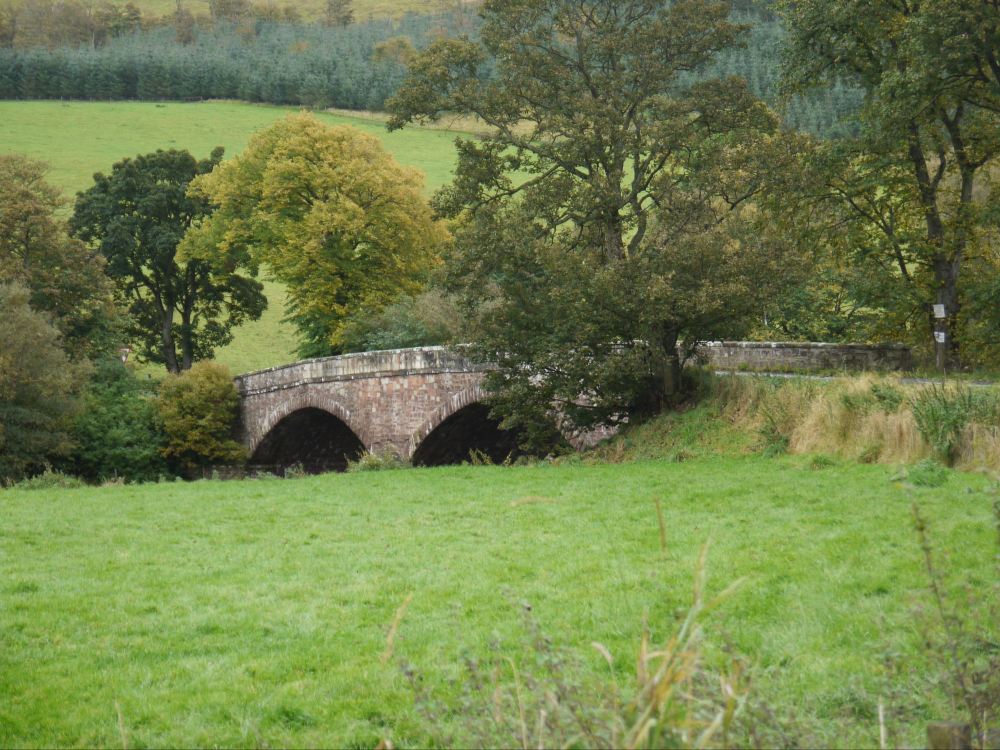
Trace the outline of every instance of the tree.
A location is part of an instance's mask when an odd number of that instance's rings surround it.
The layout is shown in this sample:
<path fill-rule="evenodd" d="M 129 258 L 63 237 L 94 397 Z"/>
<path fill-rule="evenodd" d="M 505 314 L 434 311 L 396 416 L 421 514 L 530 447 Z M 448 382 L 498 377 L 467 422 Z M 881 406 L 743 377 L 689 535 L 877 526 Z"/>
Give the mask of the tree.
<path fill-rule="evenodd" d="M 191 259 L 249 255 L 289 287 L 288 317 L 298 328 L 303 341 L 300 351 L 303 356 L 322 356 L 341 351 L 343 328 L 349 316 L 366 310 L 373 315 L 401 294 L 418 291 L 422 276 L 436 261 L 447 234 L 440 224 L 433 221 L 422 193 L 422 179 L 417 171 L 399 166 L 374 138 L 350 127 L 329 127 L 310 114 L 292 115 L 255 135 L 242 154 L 192 183 L 192 196 L 218 205 L 216 212 L 185 237 L 184 252 Z"/>
<path fill-rule="evenodd" d="M 329 26 L 348 26 L 354 22 L 353 4 L 352 0 L 327 0 L 326 4 L 324 20 L 325 24 Z"/>
<path fill-rule="evenodd" d="M 69 237 L 65 222 L 56 216 L 65 203 L 58 190 L 45 180 L 46 165 L 18 155 L 0 155 L 0 282 L 21 282 L 29 289 L 32 309 L 49 314 L 62 335 L 64 348 L 72 358 L 86 358 L 111 351 L 120 343 L 117 339 L 117 318 L 113 300 L 113 284 L 106 274 L 103 256 Z"/>
<path fill-rule="evenodd" d="M 79 194 L 70 224 L 74 235 L 100 251 L 107 260 L 107 268 L 133 320 L 128 330 L 139 356 L 149 361 L 164 364 L 172 374 L 190 368 L 195 360 L 212 356 L 214 348 L 232 341 L 232 329 L 244 321 L 258 319 L 266 306 L 260 282 L 236 272 L 245 267 L 254 276 L 257 268 L 241 252 L 224 252 L 207 259 L 177 260 L 177 246 L 192 223 L 210 213 L 206 199 L 186 194 L 189 183 L 197 176 L 207 173 L 221 161 L 222 149 L 218 147 L 208 160 L 198 161 L 187 151 L 160 151 L 115 163 L 110 175 L 96 174 L 94 186 Z"/>
<path fill-rule="evenodd" d="M 966 266 L 983 258 L 987 246 L 984 219 L 997 196 L 988 189 L 989 172 L 1000 153 L 1000 80 L 995 43 L 1000 34 L 1000 5 L 982 0 L 931 0 L 919 3 L 902 0 L 851 0 L 835 3 L 788 1 L 782 7 L 790 33 L 786 85 L 792 91 L 837 79 L 859 86 L 866 96 L 860 119 L 862 132 L 856 140 L 830 147 L 838 161 L 848 168 L 836 171 L 821 199 L 838 201 L 873 252 L 866 257 L 888 261 L 891 277 L 911 301 L 907 314 L 922 318 L 926 341 L 933 342 L 939 367 L 961 364 Z M 934 305 L 941 305 L 947 317 L 935 317 Z"/>
<path fill-rule="evenodd" d="M 20 283 L 0 283 L 0 484 L 12 482 L 42 470 L 47 462 L 66 454 L 72 446 L 69 431 L 72 419 L 79 409 L 79 394 L 86 381 L 86 365 L 72 362 L 61 348 L 60 334 L 45 315 L 30 308 L 30 291 Z"/>
<path fill-rule="evenodd" d="M 717 52 L 735 43 L 741 29 L 728 21 L 728 4 L 694 0 L 524 0 L 520 3 L 489 0 L 482 5 L 481 41 L 441 38 L 413 59 L 406 82 L 389 104 L 392 128 L 454 112 L 476 116 L 493 131 L 481 141 L 458 140 L 459 159 L 454 182 L 435 197 L 434 206 L 442 215 L 460 218 L 458 280 L 471 307 L 479 306 L 478 344 L 481 355 L 499 358 L 500 371 L 490 381 L 505 393 L 526 395 L 541 382 L 577 426 L 622 419 L 641 403 L 660 406 L 676 398 L 679 388 L 682 334 L 688 347 L 703 335 L 694 321 L 718 317 L 721 299 L 711 299 L 711 279 L 687 264 L 696 277 L 682 283 L 672 269 L 681 246 L 696 254 L 720 252 L 706 241 L 741 244 L 748 237 L 735 220 L 764 185 L 766 158 L 780 150 L 780 139 L 768 140 L 777 125 L 773 114 L 737 79 L 696 79 Z M 501 397 L 494 403 L 512 421 L 518 399 Z M 489 75 L 484 61 L 495 59 L 495 73 Z M 701 299 L 705 307 L 681 309 Z"/>
<path fill-rule="evenodd" d="M 67 472 L 93 482 L 117 478 L 132 482 L 153 481 L 169 473 L 162 451 L 165 442 L 153 404 L 153 389 L 131 371 L 117 357 L 98 361 L 82 399 L 82 408 L 72 423 L 71 436 L 75 445 L 65 464 Z"/>
<path fill-rule="evenodd" d="M 166 437 L 166 444 L 162 452 L 167 458 L 179 464 L 184 471 L 190 473 L 199 468 L 214 464 L 241 463 L 246 459 L 246 449 L 233 438 L 239 410 L 239 397 L 228 368 L 213 362 L 199 362 L 186 372 L 169 377 L 161 383 L 155 405 Z"/>
<path fill-rule="evenodd" d="M 460 343 L 462 315 L 455 299 L 436 287 L 431 287 L 418 294 L 402 296 L 375 315 L 363 310 L 350 317 L 345 326 L 343 336 L 345 352 L 372 351 Z"/>

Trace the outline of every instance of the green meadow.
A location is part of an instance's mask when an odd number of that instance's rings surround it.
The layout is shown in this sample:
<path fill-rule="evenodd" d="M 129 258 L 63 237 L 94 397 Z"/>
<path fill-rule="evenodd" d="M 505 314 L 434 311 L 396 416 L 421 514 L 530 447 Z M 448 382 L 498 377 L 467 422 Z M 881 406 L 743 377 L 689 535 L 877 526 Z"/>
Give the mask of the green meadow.
<path fill-rule="evenodd" d="M 904 747 L 920 743 L 926 721 L 950 717 L 934 672 L 926 667 L 912 611 L 923 599 L 922 555 L 912 528 L 910 505 L 918 501 L 930 521 L 935 544 L 962 582 L 983 583 L 992 563 L 989 482 L 980 476 L 951 472 L 942 488 L 908 488 L 895 481 L 888 467 L 752 456 L 676 462 L 520 467 L 454 467 L 269 480 L 0 492 L 0 634 L 0 746 L 373 746 L 385 738 L 398 747 L 426 745 L 428 727 L 420 721 L 400 663 L 413 664 L 435 696 L 447 702 L 460 698 L 462 658 L 486 656 L 493 640 L 523 669 L 531 660 L 521 608 L 527 602 L 546 634 L 579 658 L 586 675 L 606 680 L 608 666 L 590 644 L 600 642 L 614 655 L 614 670 L 627 681 L 634 667 L 644 616 L 655 639 L 669 635 L 690 599 L 692 574 L 701 545 L 709 541 L 709 590 L 717 592 L 739 577 L 746 582 L 706 623 L 709 643 L 729 643 L 754 663 L 757 693 L 779 717 L 793 717 L 813 743 L 848 747 L 878 745 L 878 697 L 906 691 L 905 723 L 892 725 Z M 400 621 L 391 659 L 380 661 L 395 612 L 411 593 L 411 603 Z M 888 683 L 881 666 L 885 653 L 901 655 L 905 683 Z M 663 500 L 666 548 L 661 549 L 654 499 Z"/>
<path fill-rule="evenodd" d="M 0 101 L 0 152 L 18 152 L 49 163 L 49 179 L 65 191 L 68 199 L 91 184 L 94 172 L 106 172 L 121 158 L 160 149 L 186 149 L 203 158 L 216 146 L 224 146 L 229 157 L 243 150 L 252 134 L 297 109 L 232 102 L 182 103 Z M 418 168 L 426 175 L 427 194 L 449 181 L 455 162 L 453 143 L 456 133 L 443 130 L 409 128 L 389 134 L 379 118 L 326 113 L 317 116 L 333 125 L 351 125 L 378 137 L 399 162 Z M 265 279 L 269 307 L 261 319 L 238 328 L 233 343 L 217 352 L 217 359 L 238 373 L 295 361 L 295 330 L 283 322 L 284 291 L 280 285 Z"/>

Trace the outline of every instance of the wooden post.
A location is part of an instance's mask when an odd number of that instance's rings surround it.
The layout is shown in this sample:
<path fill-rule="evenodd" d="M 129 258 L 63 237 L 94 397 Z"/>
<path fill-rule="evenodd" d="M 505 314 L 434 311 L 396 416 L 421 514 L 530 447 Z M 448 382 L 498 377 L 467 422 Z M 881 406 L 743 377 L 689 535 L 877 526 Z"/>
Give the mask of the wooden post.
<path fill-rule="evenodd" d="M 928 724 L 927 729 L 928 746 L 929 750 L 972 750 L 972 736 L 971 727 L 967 724 L 952 722 L 938 722 Z"/>

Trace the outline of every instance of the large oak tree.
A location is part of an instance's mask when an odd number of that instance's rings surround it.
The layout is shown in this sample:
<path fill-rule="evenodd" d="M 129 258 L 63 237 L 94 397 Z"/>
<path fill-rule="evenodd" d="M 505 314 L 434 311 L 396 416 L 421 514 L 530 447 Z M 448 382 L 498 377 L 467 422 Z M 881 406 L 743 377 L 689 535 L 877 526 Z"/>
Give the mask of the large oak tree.
<path fill-rule="evenodd" d="M 483 4 L 480 39 L 437 40 L 412 60 L 407 81 L 390 104 L 393 128 L 455 112 L 475 116 L 492 131 L 482 140 L 460 140 L 455 181 L 434 198 L 439 213 L 460 219 L 453 279 L 466 294 L 481 355 L 497 360 L 501 370 L 491 376 L 496 408 L 513 424 L 531 401 L 539 412 L 560 401 L 564 418 L 578 426 L 621 419 L 643 408 L 658 408 L 678 396 L 681 359 L 700 338 L 735 330 L 778 275 L 768 272 L 781 253 L 764 251 L 765 234 L 745 231 L 758 215 L 750 209 L 782 147 L 773 114 L 750 94 L 744 80 L 707 78 L 703 71 L 716 53 L 737 43 L 742 29 L 730 22 L 728 3 L 685 0 L 488 0 Z"/>
<path fill-rule="evenodd" d="M 243 153 L 193 182 L 191 195 L 200 200 L 210 201 L 218 207 L 214 214 L 195 228 L 184 241 L 185 257 L 210 259 L 245 253 L 288 287 L 288 318 L 298 327 L 302 340 L 299 352 L 304 356 L 323 356 L 343 351 L 345 327 L 351 315 L 376 314 L 402 294 L 418 291 L 426 271 L 435 264 L 448 233 L 434 220 L 423 194 L 423 178 L 418 171 L 398 165 L 375 138 L 350 127 L 331 127 L 307 113 L 288 117 L 255 135 Z"/>

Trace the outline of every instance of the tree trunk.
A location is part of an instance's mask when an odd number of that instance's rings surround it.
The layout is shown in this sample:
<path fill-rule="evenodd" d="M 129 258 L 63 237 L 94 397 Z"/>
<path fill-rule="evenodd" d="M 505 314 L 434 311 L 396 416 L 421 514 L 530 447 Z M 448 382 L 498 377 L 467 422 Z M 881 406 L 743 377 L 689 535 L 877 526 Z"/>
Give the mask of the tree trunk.
<path fill-rule="evenodd" d="M 658 392 L 657 399 L 661 411 L 674 406 L 677 402 L 681 394 L 681 363 L 677 348 L 677 341 L 678 337 L 676 331 L 668 331 L 661 337 L 659 356 L 657 367 Z"/>
<path fill-rule="evenodd" d="M 169 312 L 162 317 L 161 334 L 162 349 L 166 368 L 168 372 L 176 374 L 181 371 L 178 365 L 176 349 L 172 328 L 173 323 L 172 316 Z"/>
<path fill-rule="evenodd" d="M 943 372 L 961 365 L 958 344 L 954 336 L 960 305 L 958 291 L 959 264 L 941 256 L 935 260 L 934 267 L 936 284 L 935 303 L 943 308 L 945 317 L 932 316 L 932 330 L 935 342 L 935 363 L 938 370 Z"/>

